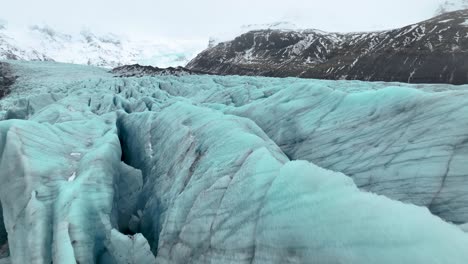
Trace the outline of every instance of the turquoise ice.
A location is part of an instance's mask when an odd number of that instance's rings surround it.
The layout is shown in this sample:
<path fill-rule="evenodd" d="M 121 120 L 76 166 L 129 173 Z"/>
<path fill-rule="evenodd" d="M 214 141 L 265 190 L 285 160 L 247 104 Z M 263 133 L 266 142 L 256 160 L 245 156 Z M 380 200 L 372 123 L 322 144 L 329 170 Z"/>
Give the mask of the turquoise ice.
<path fill-rule="evenodd" d="M 5 231 L 0 227 L 0 259 L 0 263 L 366 263 L 465 263 L 468 259 L 468 235 L 463 231 L 468 221 L 468 169 L 465 161 L 468 157 L 468 94 L 465 87 L 441 85 L 416 85 L 269 78 L 204 76 L 117 78 L 100 68 L 52 63 L 10 62 L 18 78 L 10 95 L 0 101 L 0 193 Z"/>

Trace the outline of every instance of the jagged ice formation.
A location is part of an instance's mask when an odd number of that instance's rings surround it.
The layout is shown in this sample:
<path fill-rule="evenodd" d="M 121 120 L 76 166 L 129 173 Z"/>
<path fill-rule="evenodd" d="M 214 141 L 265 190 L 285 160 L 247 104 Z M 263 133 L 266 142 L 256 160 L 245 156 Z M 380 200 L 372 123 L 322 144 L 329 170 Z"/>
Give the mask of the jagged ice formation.
<path fill-rule="evenodd" d="M 468 222 L 467 203 L 467 131 L 468 98 L 463 86 L 349 82 L 243 77 L 200 76 L 119 78 L 99 68 L 54 63 L 8 62 L 16 78 L 9 95 L 0 101 L 0 194 L 4 226 L 0 226 L 0 263 L 332 263 L 465 263 L 468 258 L 468 236 L 464 231 Z"/>

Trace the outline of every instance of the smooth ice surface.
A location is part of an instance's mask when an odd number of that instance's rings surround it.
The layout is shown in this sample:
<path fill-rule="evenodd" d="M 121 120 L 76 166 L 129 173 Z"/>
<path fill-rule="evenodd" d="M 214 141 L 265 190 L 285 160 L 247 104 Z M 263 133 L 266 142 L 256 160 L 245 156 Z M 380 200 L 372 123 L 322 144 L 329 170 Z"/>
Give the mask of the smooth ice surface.
<path fill-rule="evenodd" d="M 463 231 L 468 232 L 468 224 L 462 224 L 464 225 L 460 225 L 460 227 Z"/>
<path fill-rule="evenodd" d="M 0 102 L 0 196 L 8 242 L 0 229 L 0 244 L 9 249 L 9 259 L 0 260 L 15 263 L 230 263 L 465 263 L 468 258 L 468 236 L 462 229 L 467 221 L 468 169 L 462 161 L 467 159 L 468 96 L 463 87 L 436 85 L 414 85 L 241 77 L 192 76 L 170 77 L 116 78 L 99 68 L 63 64 L 10 62 L 18 78 L 10 94 Z M 429 211 L 459 225 L 450 224 Z"/>

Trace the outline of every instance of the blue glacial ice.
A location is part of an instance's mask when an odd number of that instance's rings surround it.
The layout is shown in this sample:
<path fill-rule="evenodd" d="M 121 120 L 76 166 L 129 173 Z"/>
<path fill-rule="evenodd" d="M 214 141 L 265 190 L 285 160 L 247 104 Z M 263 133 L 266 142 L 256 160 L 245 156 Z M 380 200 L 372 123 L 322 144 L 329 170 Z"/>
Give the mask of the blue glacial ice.
<path fill-rule="evenodd" d="M 4 226 L 0 226 L 0 263 L 357 263 L 441 263 L 466 264 L 468 259 L 468 235 L 464 232 L 468 218 L 468 139 L 468 92 L 465 87 L 441 85 L 416 85 L 244 77 L 203 76 L 118 78 L 99 68 L 53 63 L 9 62 L 18 78 L 9 95 L 0 101 L 0 195 Z"/>

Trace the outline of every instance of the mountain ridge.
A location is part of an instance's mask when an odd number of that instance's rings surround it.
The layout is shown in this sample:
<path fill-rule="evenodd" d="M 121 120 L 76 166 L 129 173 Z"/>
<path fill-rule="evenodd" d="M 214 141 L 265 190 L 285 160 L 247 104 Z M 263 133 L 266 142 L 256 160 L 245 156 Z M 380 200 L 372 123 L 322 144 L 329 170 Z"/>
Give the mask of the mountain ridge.
<path fill-rule="evenodd" d="M 330 33 L 317 30 L 255 30 L 241 35 L 231 41 L 221 43 L 204 51 L 186 65 L 190 69 L 224 75 L 257 75 L 275 77 L 293 77 L 374 81 L 390 81 L 424 83 L 442 83 L 461 84 L 468 83 L 468 65 L 464 62 L 468 61 L 468 9 L 443 14 L 421 22 L 397 29 L 374 32 L 344 33 Z"/>
<path fill-rule="evenodd" d="M 137 64 L 127 65 L 116 67 L 110 71 L 117 77 L 132 77 L 155 76 L 178 76 L 195 75 L 208 74 L 204 72 L 193 71 L 181 66 L 175 67 L 160 68 L 158 67 L 141 65 Z"/>

